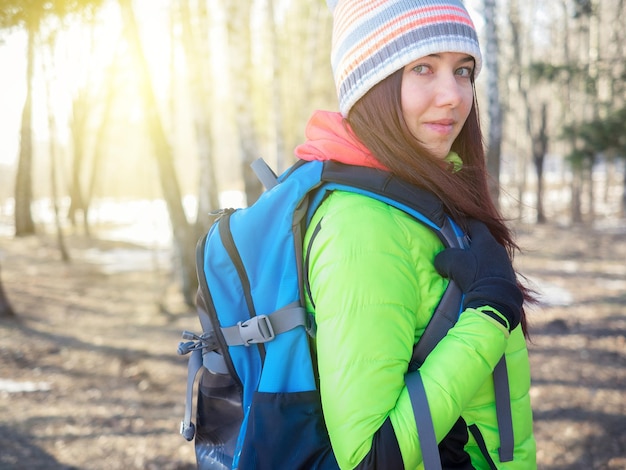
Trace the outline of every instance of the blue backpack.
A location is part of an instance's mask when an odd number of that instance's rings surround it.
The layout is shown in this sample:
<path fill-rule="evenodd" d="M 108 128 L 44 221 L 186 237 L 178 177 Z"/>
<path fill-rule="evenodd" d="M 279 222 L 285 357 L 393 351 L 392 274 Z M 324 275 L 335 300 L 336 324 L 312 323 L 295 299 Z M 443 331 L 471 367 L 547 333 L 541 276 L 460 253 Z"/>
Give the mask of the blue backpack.
<path fill-rule="evenodd" d="M 330 191 L 339 190 L 360 193 L 383 201 L 408 213 L 433 230 L 447 247 L 466 246 L 467 240 L 461 230 L 444 212 L 442 202 L 433 195 L 380 170 L 328 161 L 298 162 L 279 177 L 260 159 L 252 166 L 267 189 L 254 204 L 245 209 L 225 209 L 197 246 L 197 267 L 200 291 L 198 313 L 203 332 L 200 336 L 185 330 L 178 354 L 189 354 L 186 406 L 180 433 L 188 440 L 195 439 L 196 456 L 199 469 L 338 469 L 323 419 L 311 341 L 315 334 L 314 320 L 305 309 L 306 284 L 303 251 L 303 237 L 312 215 Z M 417 370 L 426 356 L 456 321 L 461 309 L 462 293 L 451 280 L 427 329 L 414 349 L 409 371 Z M 426 469 L 442 468 L 425 393 L 418 374 L 407 375 L 407 384 L 415 414 Z M 194 383 L 199 370 L 201 374 L 197 395 L 196 426 L 191 421 Z"/>

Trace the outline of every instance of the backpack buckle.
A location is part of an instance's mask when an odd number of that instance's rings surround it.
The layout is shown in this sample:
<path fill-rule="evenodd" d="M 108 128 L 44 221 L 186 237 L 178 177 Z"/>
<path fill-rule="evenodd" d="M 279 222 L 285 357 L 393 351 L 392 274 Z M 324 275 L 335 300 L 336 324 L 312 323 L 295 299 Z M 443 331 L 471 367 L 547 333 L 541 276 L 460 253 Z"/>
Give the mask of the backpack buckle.
<path fill-rule="evenodd" d="M 239 322 L 237 323 L 239 334 L 241 337 L 243 345 L 248 346 L 252 344 L 269 342 L 275 338 L 275 334 L 269 318 L 267 315 L 257 315 L 244 322 Z"/>

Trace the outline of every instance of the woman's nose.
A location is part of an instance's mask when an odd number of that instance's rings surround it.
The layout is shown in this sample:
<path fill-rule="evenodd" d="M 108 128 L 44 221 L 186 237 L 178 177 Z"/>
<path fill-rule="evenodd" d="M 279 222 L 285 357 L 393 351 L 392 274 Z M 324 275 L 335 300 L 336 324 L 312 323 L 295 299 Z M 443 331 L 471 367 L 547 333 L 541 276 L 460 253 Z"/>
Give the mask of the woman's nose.
<path fill-rule="evenodd" d="M 456 107 L 461 102 L 463 95 L 462 85 L 458 83 L 457 78 L 453 73 L 446 73 L 438 77 L 436 88 L 436 106 L 443 106 Z"/>

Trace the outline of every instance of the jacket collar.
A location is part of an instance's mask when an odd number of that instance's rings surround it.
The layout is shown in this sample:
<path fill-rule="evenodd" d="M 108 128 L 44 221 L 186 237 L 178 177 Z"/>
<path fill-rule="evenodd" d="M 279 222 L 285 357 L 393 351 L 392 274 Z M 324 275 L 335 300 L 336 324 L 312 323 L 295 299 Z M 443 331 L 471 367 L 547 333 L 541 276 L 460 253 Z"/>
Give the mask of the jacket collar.
<path fill-rule="evenodd" d="M 338 112 L 320 111 L 315 111 L 308 123 L 305 130 L 306 142 L 295 148 L 295 153 L 298 158 L 309 161 L 314 160 L 331 160 L 350 165 L 357 165 L 382 169 L 386 169 L 358 139 L 351 130 L 347 122 Z"/>

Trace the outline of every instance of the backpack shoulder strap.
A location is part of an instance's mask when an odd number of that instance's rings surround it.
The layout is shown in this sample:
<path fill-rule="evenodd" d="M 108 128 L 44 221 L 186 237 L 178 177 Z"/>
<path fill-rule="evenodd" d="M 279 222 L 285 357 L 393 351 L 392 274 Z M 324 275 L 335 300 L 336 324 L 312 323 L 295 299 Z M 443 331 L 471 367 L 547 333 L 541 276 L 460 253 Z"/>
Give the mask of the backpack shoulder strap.
<path fill-rule="evenodd" d="M 458 228 L 448 224 L 449 218 L 445 213 L 442 202 L 432 193 L 413 185 L 386 171 L 367 167 L 347 165 L 332 161 L 326 161 L 321 175 L 327 189 L 342 189 L 362 193 L 378 199 L 407 212 L 432 229 L 442 240 L 445 246 L 460 246 L 463 234 Z"/>

